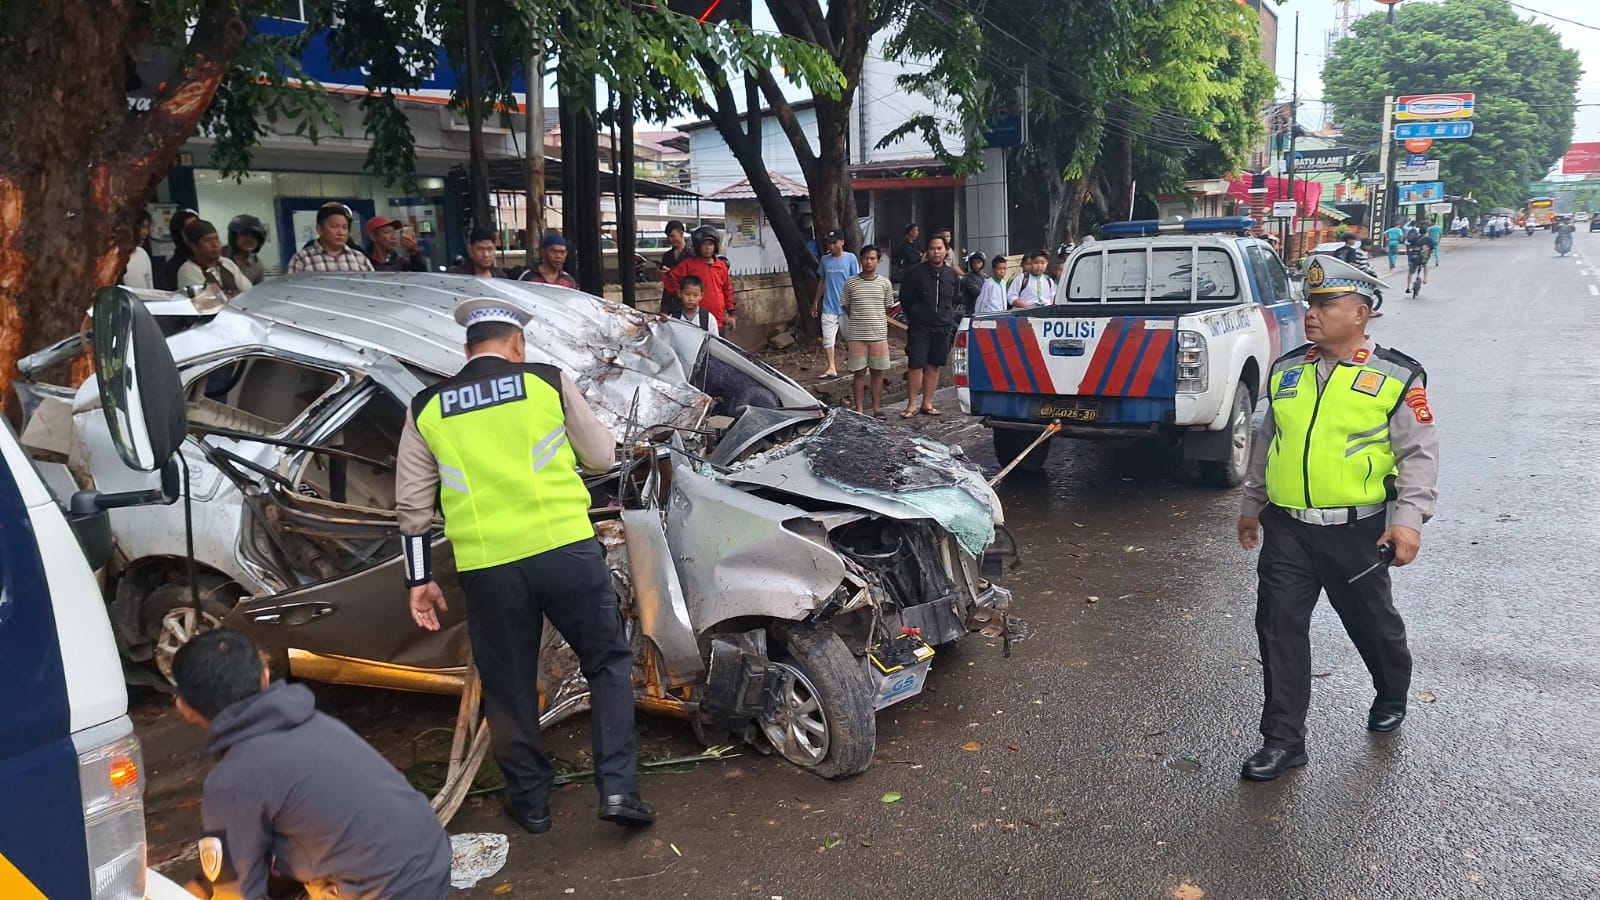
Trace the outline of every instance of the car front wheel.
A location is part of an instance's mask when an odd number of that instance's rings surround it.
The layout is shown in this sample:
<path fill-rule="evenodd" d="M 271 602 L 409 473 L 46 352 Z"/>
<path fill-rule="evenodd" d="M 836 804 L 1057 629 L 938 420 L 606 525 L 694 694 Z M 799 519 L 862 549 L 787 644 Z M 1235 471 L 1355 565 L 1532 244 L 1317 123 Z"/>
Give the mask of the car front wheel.
<path fill-rule="evenodd" d="M 764 736 L 780 756 L 823 778 L 838 779 L 861 773 L 870 766 L 875 749 L 876 719 L 873 701 L 861 663 L 832 629 L 801 625 L 787 632 L 786 652 L 770 666 L 781 679 L 777 708 L 761 725 Z"/>

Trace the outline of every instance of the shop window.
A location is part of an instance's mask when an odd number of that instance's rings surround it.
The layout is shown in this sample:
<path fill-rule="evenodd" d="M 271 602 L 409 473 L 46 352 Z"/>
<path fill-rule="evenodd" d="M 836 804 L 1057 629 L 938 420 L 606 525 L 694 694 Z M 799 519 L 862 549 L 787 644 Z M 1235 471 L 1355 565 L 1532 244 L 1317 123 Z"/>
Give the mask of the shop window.
<path fill-rule="evenodd" d="M 264 356 L 251 356 L 211 369 L 190 383 L 187 393 L 188 415 L 192 424 L 226 429 L 264 436 L 277 436 L 285 432 L 314 404 L 340 385 L 343 380 L 336 372 Z"/>

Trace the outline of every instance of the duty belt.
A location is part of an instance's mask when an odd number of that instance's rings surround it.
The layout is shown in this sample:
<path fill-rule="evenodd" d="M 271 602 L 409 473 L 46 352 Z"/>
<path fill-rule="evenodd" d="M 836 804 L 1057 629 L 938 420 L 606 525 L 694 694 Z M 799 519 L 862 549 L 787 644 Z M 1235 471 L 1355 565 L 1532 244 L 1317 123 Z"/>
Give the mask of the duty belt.
<path fill-rule="evenodd" d="M 1380 504 L 1352 507 L 1297 509 L 1278 507 L 1286 514 L 1304 523 L 1323 526 L 1342 525 L 1367 518 L 1384 511 L 1386 504 Z"/>

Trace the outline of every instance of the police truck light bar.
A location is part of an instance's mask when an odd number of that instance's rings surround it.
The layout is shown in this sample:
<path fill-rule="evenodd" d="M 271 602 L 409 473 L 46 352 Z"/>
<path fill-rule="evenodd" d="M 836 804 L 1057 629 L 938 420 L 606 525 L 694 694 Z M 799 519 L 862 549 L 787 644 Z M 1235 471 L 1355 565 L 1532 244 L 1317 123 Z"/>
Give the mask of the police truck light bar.
<path fill-rule="evenodd" d="M 1121 238 L 1151 236 L 1166 234 L 1230 234 L 1247 233 L 1255 224 L 1252 218 L 1241 216 L 1196 218 L 1178 221 L 1139 220 L 1104 224 L 1100 230 L 1106 238 Z"/>

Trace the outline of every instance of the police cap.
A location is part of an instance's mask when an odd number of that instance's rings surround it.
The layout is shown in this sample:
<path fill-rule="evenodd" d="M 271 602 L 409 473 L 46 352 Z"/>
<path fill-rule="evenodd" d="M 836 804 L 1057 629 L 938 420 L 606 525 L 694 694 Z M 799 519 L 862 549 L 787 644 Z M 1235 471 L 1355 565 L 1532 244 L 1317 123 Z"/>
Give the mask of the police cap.
<path fill-rule="evenodd" d="M 487 323 L 503 323 L 516 325 L 520 328 L 525 328 L 531 319 L 531 313 L 521 309 L 503 299 L 485 297 L 472 299 L 463 302 L 455 309 L 454 318 L 457 324 L 465 328 L 473 325 Z"/>
<path fill-rule="evenodd" d="M 1382 284 L 1377 279 L 1351 264 L 1327 255 L 1313 255 L 1306 266 L 1306 282 L 1309 297 L 1329 297 L 1352 293 L 1360 295 L 1368 305 L 1372 305 Z"/>

